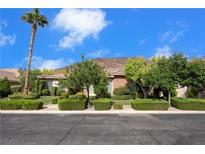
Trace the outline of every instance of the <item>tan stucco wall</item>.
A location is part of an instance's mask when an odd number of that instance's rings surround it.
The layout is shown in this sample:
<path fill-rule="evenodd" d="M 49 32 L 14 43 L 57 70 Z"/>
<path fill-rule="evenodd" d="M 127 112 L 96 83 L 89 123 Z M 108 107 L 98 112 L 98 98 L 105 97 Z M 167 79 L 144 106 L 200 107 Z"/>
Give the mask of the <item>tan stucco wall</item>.
<path fill-rule="evenodd" d="M 113 91 L 117 88 L 123 87 L 127 85 L 128 81 L 123 77 L 116 77 L 114 78 L 113 79 L 112 84 L 113 90 L 112 88 Z"/>

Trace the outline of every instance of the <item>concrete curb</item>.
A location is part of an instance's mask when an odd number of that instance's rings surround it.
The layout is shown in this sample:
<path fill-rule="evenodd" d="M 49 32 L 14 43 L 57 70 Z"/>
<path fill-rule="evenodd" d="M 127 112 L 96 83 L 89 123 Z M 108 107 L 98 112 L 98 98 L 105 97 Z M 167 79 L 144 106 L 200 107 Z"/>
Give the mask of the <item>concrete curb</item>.
<path fill-rule="evenodd" d="M 28 111 L 19 110 L 17 111 L 12 110 L 2 111 L 1 109 L 0 113 L 3 114 L 205 114 L 205 111 L 174 111 L 111 111 L 113 110 L 109 111 L 40 111 L 42 110 Z"/>

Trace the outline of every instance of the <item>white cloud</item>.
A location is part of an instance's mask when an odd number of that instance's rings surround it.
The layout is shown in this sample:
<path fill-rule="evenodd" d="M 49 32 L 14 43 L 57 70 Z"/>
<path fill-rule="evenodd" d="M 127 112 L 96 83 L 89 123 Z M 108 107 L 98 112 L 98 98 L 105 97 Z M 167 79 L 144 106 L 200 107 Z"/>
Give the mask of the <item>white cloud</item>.
<path fill-rule="evenodd" d="M 33 56 L 32 58 L 31 67 L 33 69 L 55 69 L 64 67 L 69 65 L 70 64 L 71 64 L 75 61 L 72 59 L 61 59 L 63 58 L 59 59 L 44 59 L 41 57 L 37 56 Z M 21 67 L 25 66 L 27 62 L 27 58 L 24 58 L 20 63 L 15 66 L 17 67 Z"/>
<path fill-rule="evenodd" d="M 86 38 L 91 37 L 97 39 L 99 34 L 110 22 L 106 20 L 106 14 L 103 10 L 99 9 L 61 9 L 59 13 L 56 16 L 53 21 L 53 28 L 62 30 L 67 33 L 63 38 L 59 40 L 59 42 L 58 46 L 63 49 L 68 48 L 72 48 L 77 45 L 80 45 Z"/>
<path fill-rule="evenodd" d="M 139 43 L 141 46 L 145 44 L 147 41 L 147 39 L 144 39 L 139 42 Z"/>
<path fill-rule="evenodd" d="M 176 32 L 170 31 L 168 31 L 161 34 L 160 37 L 161 42 L 165 42 L 166 41 L 170 43 L 173 43 L 180 39 L 180 36 L 181 38 L 184 34 L 184 32 L 185 31 L 181 30 Z"/>
<path fill-rule="evenodd" d="M 163 42 L 170 43 L 170 44 L 175 42 L 179 40 L 180 40 L 180 37 L 181 39 L 187 30 L 188 32 L 188 24 L 184 21 L 181 20 L 175 21 L 170 20 L 169 23 L 171 30 L 169 30 L 161 34 L 160 35 L 160 41 Z"/>
<path fill-rule="evenodd" d="M 8 45 L 13 45 L 14 44 L 16 39 L 16 35 L 5 35 L 5 34 L 0 32 L 0 47 L 2 47 Z"/>
<path fill-rule="evenodd" d="M 5 20 L 0 20 L 0 31 L 2 28 L 6 28 L 7 26 L 7 21 Z"/>
<path fill-rule="evenodd" d="M 16 39 L 16 35 L 9 35 L 2 32 L 4 30 L 1 30 L 7 27 L 7 21 L 3 20 L 0 20 L 0 47 L 3 47 L 7 45 L 13 45 L 14 44 Z"/>
<path fill-rule="evenodd" d="M 173 50 L 170 46 L 166 45 L 162 46 L 164 47 L 158 47 L 156 50 L 156 52 L 154 56 L 157 57 L 162 57 L 163 56 L 168 58 L 169 57 L 172 55 Z"/>
<path fill-rule="evenodd" d="M 87 54 L 87 57 L 92 58 L 99 58 L 103 57 L 109 53 L 109 50 L 96 50 L 98 51 L 94 51 Z"/>

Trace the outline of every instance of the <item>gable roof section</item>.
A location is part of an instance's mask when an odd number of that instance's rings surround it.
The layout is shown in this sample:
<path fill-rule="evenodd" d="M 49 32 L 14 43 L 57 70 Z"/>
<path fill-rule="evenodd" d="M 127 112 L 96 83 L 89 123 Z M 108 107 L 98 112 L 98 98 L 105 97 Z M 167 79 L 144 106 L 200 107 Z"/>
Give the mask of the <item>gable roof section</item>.
<path fill-rule="evenodd" d="M 18 75 L 19 77 L 18 69 L 0 69 L 0 79 L 5 79 L 3 78 L 7 77 L 9 81 L 14 82 L 18 82 Z"/>
<path fill-rule="evenodd" d="M 129 58 L 99 58 L 92 60 L 97 63 L 103 67 L 106 72 L 109 76 L 124 76 L 124 66 L 126 63 L 128 59 Z"/>
<path fill-rule="evenodd" d="M 45 75 L 38 75 L 37 78 L 40 79 L 48 79 L 49 81 L 49 79 L 53 80 L 58 79 L 56 80 L 61 79 L 65 79 L 66 78 L 64 74 L 55 74 L 49 75 L 43 74 Z"/>

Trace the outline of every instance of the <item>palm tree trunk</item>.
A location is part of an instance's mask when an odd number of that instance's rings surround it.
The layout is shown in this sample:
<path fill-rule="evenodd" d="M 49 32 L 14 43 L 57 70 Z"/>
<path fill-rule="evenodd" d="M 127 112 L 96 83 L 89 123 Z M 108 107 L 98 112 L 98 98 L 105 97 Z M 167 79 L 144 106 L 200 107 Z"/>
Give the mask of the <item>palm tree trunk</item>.
<path fill-rule="evenodd" d="M 37 28 L 35 24 L 32 25 L 32 30 L 30 42 L 29 53 L 28 61 L 27 66 L 25 77 L 24 92 L 22 93 L 27 94 L 28 94 L 29 90 L 29 81 L 30 69 L 32 57 L 33 48 L 35 36 L 36 30 Z"/>

